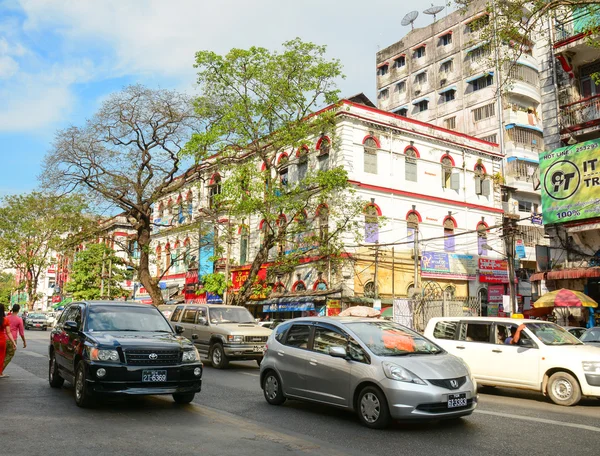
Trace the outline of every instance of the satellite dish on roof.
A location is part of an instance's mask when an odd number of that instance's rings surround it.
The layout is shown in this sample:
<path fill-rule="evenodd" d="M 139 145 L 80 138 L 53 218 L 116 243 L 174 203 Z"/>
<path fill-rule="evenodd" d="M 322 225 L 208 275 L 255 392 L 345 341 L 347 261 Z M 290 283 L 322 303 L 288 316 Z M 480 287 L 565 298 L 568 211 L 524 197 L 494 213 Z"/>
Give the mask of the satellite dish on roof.
<path fill-rule="evenodd" d="M 414 30 L 414 22 L 418 16 L 418 11 L 412 11 L 407 14 L 404 17 L 401 22 L 401 25 L 404 26 L 411 25 L 411 30 Z"/>
<path fill-rule="evenodd" d="M 429 8 L 423 11 L 424 14 L 433 15 L 434 23 L 436 20 L 436 15 L 444 9 L 444 6 L 435 6 L 432 4 L 433 5 Z"/>

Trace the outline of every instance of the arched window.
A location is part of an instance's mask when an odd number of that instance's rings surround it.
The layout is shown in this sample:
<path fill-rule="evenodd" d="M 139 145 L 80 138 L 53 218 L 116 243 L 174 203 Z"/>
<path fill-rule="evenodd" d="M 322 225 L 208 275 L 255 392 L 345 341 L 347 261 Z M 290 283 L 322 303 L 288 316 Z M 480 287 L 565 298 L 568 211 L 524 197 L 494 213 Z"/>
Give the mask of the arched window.
<path fill-rule="evenodd" d="M 328 289 L 327 283 L 324 280 L 320 279 L 316 281 L 313 286 L 313 290 L 318 291 L 324 291 Z"/>
<path fill-rule="evenodd" d="M 441 160 L 442 170 L 442 188 L 451 188 L 452 168 L 454 165 L 452 158 L 448 155 L 444 155 Z"/>
<path fill-rule="evenodd" d="M 487 235 L 488 225 L 483 222 L 479 222 L 477 226 L 478 250 L 478 255 L 483 256 L 487 256 L 487 251 L 484 246 L 487 244 Z"/>
<path fill-rule="evenodd" d="M 160 244 L 159 244 L 156 249 L 156 259 L 157 277 L 160 277 L 162 273 L 162 248 Z"/>
<path fill-rule="evenodd" d="M 367 173 L 377 174 L 377 158 L 378 144 L 375 138 L 370 136 L 365 139 L 363 143 L 364 149 L 364 172 Z"/>
<path fill-rule="evenodd" d="M 297 169 L 298 177 L 298 181 L 301 182 L 306 178 L 306 176 L 308 165 L 308 153 L 309 151 L 307 146 L 303 146 L 298 149 L 297 154 L 298 162 Z"/>
<path fill-rule="evenodd" d="M 303 292 L 307 290 L 306 285 L 303 281 L 299 280 L 292 286 L 292 291 L 295 292 Z"/>
<path fill-rule="evenodd" d="M 167 243 L 165 247 L 165 258 L 166 262 L 165 267 L 165 271 L 167 271 L 168 272 L 171 267 L 172 261 L 171 252 L 171 248 L 170 243 Z"/>
<path fill-rule="evenodd" d="M 374 298 L 375 296 L 375 285 L 374 281 L 370 281 L 364 284 L 363 291 L 364 297 L 370 298 Z"/>
<path fill-rule="evenodd" d="M 444 230 L 444 247 L 445 251 L 450 252 L 455 252 L 455 242 L 454 231 L 456 226 L 454 221 L 451 216 L 447 216 L 444 220 L 443 226 Z"/>
<path fill-rule="evenodd" d="M 181 271 L 183 263 L 183 258 L 180 256 L 182 255 L 180 242 L 177 239 L 174 246 L 174 250 L 172 254 L 172 266 L 173 272 L 177 273 Z"/>
<path fill-rule="evenodd" d="M 275 293 L 283 294 L 284 293 L 287 291 L 284 284 L 281 281 L 274 284 L 273 291 Z"/>
<path fill-rule="evenodd" d="M 486 172 L 485 167 L 481 164 L 477 164 L 474 169 L 475 177 L 474 175 L 475 189 L 475 194 L 480 195 L 484 194 L 484 188 L 485 176 Z"/>
<path fill-rule="evenodd" d="M 167 205 L 167 214 L 165 214 L 169 217 L 172 217 L 173 215 L 173 200 L 171 199 L 169 199 Z"/>
<path fill-rule="evenodd" d="M 288 178 L 288 165 L 289 159 L 288 154 L 284 153 L 279 157 L 278 164 L 278 173 L 281 185 L 287 187 L 289 181 Z"/>
<path fill-rule="evenodd" d="M 414 295 L 415 289 L 414 284 L 412 284 L 407 287 L 407 297 L 412 297 Z"/>
<path fill-rule="evenodd" d="M 158 218 L 161 219 L 164 217 L 164 204 L 161 202 L 158 207 Z"/>
<path fill-rule="evenodd" d="M 308 224 L 308 217 L 307 212 L 303 210 L 297 214 L 295 219 L 296 225 L 296 231 L 295 236 L 296 248 L 300 251 L 305 251 L 310 248 L 310 246 L 307 238 L 309 229 Z"/>
<path fill-rule="evenodd" d="M 177 220 L 179 224 L 183 224 L 185 220 L 183 204 L 183 202 L 180 202 L 178 206 L 178 211 Z"/>
<path fill-rule="evenodd" d="M 186 199 L 187 207 L 187 213 L 188 221 L 191 221 L 193 216 L 193 194 L 191 190 L 187 193 Z"/>
<path fill-rule="evenodd" d="M 406 218 L 407 224 L 407 241 L 415 241 L 415 235 L 418 229 L 419 223 L 421 219 L 419 215 L 416 211 L 413 210 L 408 213 Z"/>
<path fill-rule="evenodd" d="M 218 197 L 221 193 L 221 176 L 216 172 L 211 179 L 209 185 L 209 208 L 215 208 L 218 203 Z"/>
<path fill-rule="evenodd" d="M 444 290 L 444 296 L 446 299 L 453 300 L 455 299 L 456 289 L 453 285 L 448 285 Z"/>
<path fill-rule="evenodd" d="M 240 229 L 240 265 L 243 265 L 247 263 L 249 255 L 249 230 L 247 226 L 242 226 Z"/>
<path fill-rule="evenodd" d="M 417 160 L 419 157 L 417 150 L 413 147 L 409 146 L 404 150 L 405 156 L 405 180 L 413 182 L 417 182 Z"/>
<path fill-rule="evenodd" d="M 331 140 L 326 136 L 322 136 L 319 140 L 316 147 L 318 151 L 318 162 L 320 170 L 325 171 L 329 169 L 329 157 L 331 146 Z"/>
<path fill-rule="evenodd" d="M 329 210 L 326 204 L 321 204 L 317 209 L 317 214 L 319 234 L 319 238 L 322 243 L 327 242 L 329 235 L 328 231 L 329 215 Z"/>
<path fill-rule="evenodd" d="M 378 218 L 380 214 L 380 209 L 375 204 L 371 203 L 365 207 L 365 242 L 374 243 L 379 241 L 379 223 Z"/>

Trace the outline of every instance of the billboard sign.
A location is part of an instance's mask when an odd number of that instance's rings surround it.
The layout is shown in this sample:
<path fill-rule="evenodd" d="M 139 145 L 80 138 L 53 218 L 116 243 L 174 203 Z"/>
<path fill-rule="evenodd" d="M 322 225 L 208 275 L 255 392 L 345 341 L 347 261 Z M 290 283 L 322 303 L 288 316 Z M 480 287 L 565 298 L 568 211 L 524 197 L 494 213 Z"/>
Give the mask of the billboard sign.
<path fill-rule="evenodd" d="M 472 255 L 437 252 L 430 252 L 426 251 L 422 253 L 421 266 L 421 277 L 472 280 L 476 280 L 476 258 Z"/>
<path fill-rule="evenodd" d="M 544 224 L 554 224 L 586 219 L 600 216 L 600 138 L 561 148 L 540 154 L 541 192 Z"/>
<path fill-rule="evenodd" d="M 495 259 L 479 258 L 479 283 L 508 283 L 508 261 L 506 260 Z"/>

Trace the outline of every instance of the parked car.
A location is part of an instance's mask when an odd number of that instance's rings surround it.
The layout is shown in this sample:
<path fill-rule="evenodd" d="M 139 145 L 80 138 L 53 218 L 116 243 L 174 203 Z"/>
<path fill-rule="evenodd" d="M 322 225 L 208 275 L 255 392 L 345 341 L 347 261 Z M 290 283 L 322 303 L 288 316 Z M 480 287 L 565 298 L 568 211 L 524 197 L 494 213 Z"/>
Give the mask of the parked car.
<path fill-rule="evenodd" d="M 153 306 L 123 301 L 88 301 L 70 304 L 64 311 L 58 323 L 51 333 L 49 352 L 49 382 L 51 387 L 60 388 L 65 380 L 74 384 L 76 405 L 86 407 L 93 403 L 95 396 L 105 394 L 144 395 L 171 394 L 177 403 L 189 403 L 200 390 L 203 367 L 197 349 L 186 339 L 178 335 L 184 329 L 176 326 L 174 331 L 159 310 Z"/>
<path fill-rule="evenodd" d="M 48 321 L 46 315 L 42 313 L 29 313 L 24 323 L 25 329 L 29 329 L 36 328 L 46 331 L 48 327 Z"/>
<path fill-rule="evenodd" d="M 163 314 L 167 319 L 170 319 L 170 317 L 177 306 L 175 305 L 161 305 L 157 307 Z"/>
<path fill-rule="evenodd" d="M 579 339 L 582 335 L 585 332 L 586 328 L 579 327 L 565 326 L 564 329 L 568 331 L 571 334 Z"/>
<path fill-rule="evenodd" d="M 273 330 L 274 329 L 280 324 L 284 322 L 286 320 L 269 320 L 267 321 L 259 321 L 258 324 L 259 326 Z"/>
<path fill-rule="evenodd" d="M 53 312 L 48 312 L 45 314 L 47 321 L 48 327 L 54 327 L 56 322 L 56 314 Z"/>
<path fill-rule="evenodd" d="M 260 382 L 266 401 L 273 405 L 280 405 L 290 398 L 317 402 L 355 411 L 364 425 L 373 428 L 385 428 L 392 419 L 428 419 L 455 418 L 471 414 L 477 405 L 477 387 L 466 364 L 459 358 L 449 354 L 437 345 L 416 332 L 388 320 L 343 317 L 310 317 L 291 320 L 279 325 L 269 339 L 260 371 Z"/>
<path fill-rule="evenodd" d="M 551 322 L 504 318 L 474 317 L 444 317 L 430 319 L 424 334 L 449 352 L 461 357 L 469 366 L 478 385 L 510 387 L 540 391 L 557 404 L 567 406 L 577 404 L 582 396 L 600 397 L 600 352 L 597 348 L 585 345 L 563 328 Z M 506 340 L 519 325 L 524 325 L 518 344 L 506 344 Z"/>
<path fill-rule="evenodd" d="M 579 338 L 583 343 L 600 347 L 600 326 L 596 326 L 585 330 L 584 334 Z"/>
<path fill-rule="evenodd" d="M 263 358 L 265 344 L 272 331 L 257 324 L 248 310 L 244 307 L 224 305 L 178 305 L 172 314 L 170 321 L 172 326 L 181 325 L 184 329 L 183 335 L 195 343 L 203 359 L 209 359 L 214 368 L 225 368 L 231 360 L 254 360 L 260 365 Z"/>

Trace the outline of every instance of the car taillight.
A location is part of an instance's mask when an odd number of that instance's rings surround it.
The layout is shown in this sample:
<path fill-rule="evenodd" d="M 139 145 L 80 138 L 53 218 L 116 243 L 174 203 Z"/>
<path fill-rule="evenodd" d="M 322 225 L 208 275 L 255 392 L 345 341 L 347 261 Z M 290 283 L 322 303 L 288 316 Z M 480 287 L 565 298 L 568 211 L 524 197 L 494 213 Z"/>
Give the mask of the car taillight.
<path fill-rule="evenodd" d="M 268 349 L 268 344 L 265 344 L 264 351 L 267 351 Z"/>

